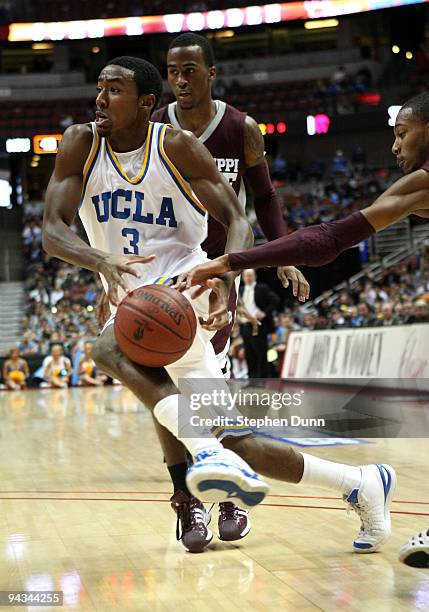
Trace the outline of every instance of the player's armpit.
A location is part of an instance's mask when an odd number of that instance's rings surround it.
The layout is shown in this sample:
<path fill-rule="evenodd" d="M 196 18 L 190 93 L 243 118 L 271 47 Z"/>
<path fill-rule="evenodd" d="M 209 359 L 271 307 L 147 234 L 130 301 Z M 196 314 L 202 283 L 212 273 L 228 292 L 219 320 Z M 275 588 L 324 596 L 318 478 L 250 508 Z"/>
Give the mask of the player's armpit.
<path fill-rule="evenodd" d="M 418 210 L 413 211 L 413 214 L 423 218 L 429 218 L 429 209 L 425 210 L 422 209 Z"/>
<path fill-rule="evenodd" d="M 248 221 L 233 189 L 222 177 L 218 170 L 213 158 L 207 149 L 194 135 L 189 132 L 167 129 L 165 134 L 164 147 L 167 155 L 178 170 L 189 183 L 200 201 L 205 207 L 208 213 L 227 228 L 228 232 L 227 237 L 226 252 L 245 249 L 253 244 L 253 235 Z"/>
<path fill-rule="evenodd" d="M 376 231 L 380 231 L 386 227 L 418 211 L 429 209 L 429 174 L 424 170 L 420 169 L 398 180 L 390 187 L 369 207 L 361 212 Z"/>

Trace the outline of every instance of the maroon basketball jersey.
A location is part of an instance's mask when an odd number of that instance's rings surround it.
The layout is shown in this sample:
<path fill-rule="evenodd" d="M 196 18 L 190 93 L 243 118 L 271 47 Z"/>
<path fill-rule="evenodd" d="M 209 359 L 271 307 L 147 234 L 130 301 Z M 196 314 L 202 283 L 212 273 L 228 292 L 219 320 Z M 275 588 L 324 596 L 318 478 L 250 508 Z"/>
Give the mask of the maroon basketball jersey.
<path fill-rule="evenodd" d="M 246 114 L 229 105 L 222 101 L 215 101 L 217 110 L 215 115 L 199 139 L 208 149 L 212 155 L 219 170 L 232 186 L 244 208 L 246 196 L 243 175 L 246 170 L 244 152 L 244 123 Z M 225 253 L 226 233 L 224 227 L 210 216 L 208 222 L 208 233 L 207 238 L 201 246 L 211 260 Z M 182 129 L 176 115 L 176 101 L 155 111 L 151 117 L 152 121 L 172 124 L 177 129 Z"/>

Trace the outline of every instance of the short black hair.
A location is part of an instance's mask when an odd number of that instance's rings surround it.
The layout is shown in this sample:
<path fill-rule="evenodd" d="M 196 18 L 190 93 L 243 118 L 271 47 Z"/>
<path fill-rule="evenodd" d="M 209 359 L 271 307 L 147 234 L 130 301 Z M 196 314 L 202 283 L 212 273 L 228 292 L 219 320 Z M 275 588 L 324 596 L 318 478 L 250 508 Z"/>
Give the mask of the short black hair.
<path fill-rule="evenodd" d="M 202 49 L 203 57 L 208 68 L 212 67 L 215 63 L 215 59 L 213 49 L 209 41 L 204 37 L 200 35 L 192 33 L 183 33 L 176 37 L 170 44 L 169 49 L 180 47 L 198 46 Z"/>
<path fill-rule="evenodd" d="M 118 65 L 133 71 L 134 75 L 134 80 L 136 83 L 139 96 L 143 94 L 154 94 L 156 101 L 154 107 L 156 107 L 161 97 L 163 84 L 161 75 L 155 66 L 144 59 L 131 56 L 120 56 L 108 61 L 106 65 Z"/>
<path fill-rule="evenodd" d="M 415 96 L 409 100 L 401 107 L 401 111 L 405 109 L 410 108 L 413 114 L 417 115 L 423 123 L 429 122 L 429 92 L 425 91 Z"/>

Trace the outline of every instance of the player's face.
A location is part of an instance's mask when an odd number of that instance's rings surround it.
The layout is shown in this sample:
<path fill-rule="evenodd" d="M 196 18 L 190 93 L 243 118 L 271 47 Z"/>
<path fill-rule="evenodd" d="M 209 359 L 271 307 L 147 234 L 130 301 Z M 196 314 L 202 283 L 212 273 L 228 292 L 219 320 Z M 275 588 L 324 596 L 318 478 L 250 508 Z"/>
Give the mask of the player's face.
<path fill-rule="evenodd" d="M 394 131 L 395 139 L 392 148 L 392 152 L 396 157 L 398 165 L 403 173 L 407 174 L 420 168 L 429 156 L 429 125 L 424 123 L 419 117 L 414 114 L 410 108 L 405 108 L 399 112 L 396 121 Z"/>
<path fill-rule="evenodd" d="M 168 82 L 180 108 L 185 109 L 189 109 L 197 107 L 201 102 L 211 96 L 211 84 L 216 75 L 215 67 L 207 67 L 201 47 L 193 45 L 188 47 L 180 47 L 169 49 L 167 56 L 167 62 Z"/>
<path fill-rule="evenodd" d="M 134 80 L 134 72 L 121 66 L 111 65 L 107 65 L 101 72 L 98 79 L 96 105 L 97 109 L 95 122 L 97 130 L 100 136 L 106 137 L 119 130 L 129 129 L 133 127 L 138 119 L 138 115 L 140 107 L 137 86 Z"/>

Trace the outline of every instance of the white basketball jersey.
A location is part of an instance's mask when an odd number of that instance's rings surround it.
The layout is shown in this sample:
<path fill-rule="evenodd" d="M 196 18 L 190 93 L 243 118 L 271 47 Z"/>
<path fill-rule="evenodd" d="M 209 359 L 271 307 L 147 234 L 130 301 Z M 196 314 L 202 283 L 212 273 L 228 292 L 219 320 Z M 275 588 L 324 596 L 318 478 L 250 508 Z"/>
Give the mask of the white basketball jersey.
<path fill-rule="evenodd" d="M 166 284 L 169 279 L 208 259 L 200 245 L 207 236 L 207 214 L 205 208 L 166 154 L 163 144 L 167 125 L 150 122 L 145 145 L 136 151 L 125 153 L 115 153 L 105 138 L 100 138 L 92 122 L 93 143 L 83 171 L 84 181 L 79 213 L 91 247 L 113 254 L 156 255 L 156 259 L 148 264 L 137 264 L 133 267 L 141 274 L 140 278 L 124 274 L 124 279 L 131 288 L 151 283 Z M 101 275 L 105 289 L 107 284 Z"/>

